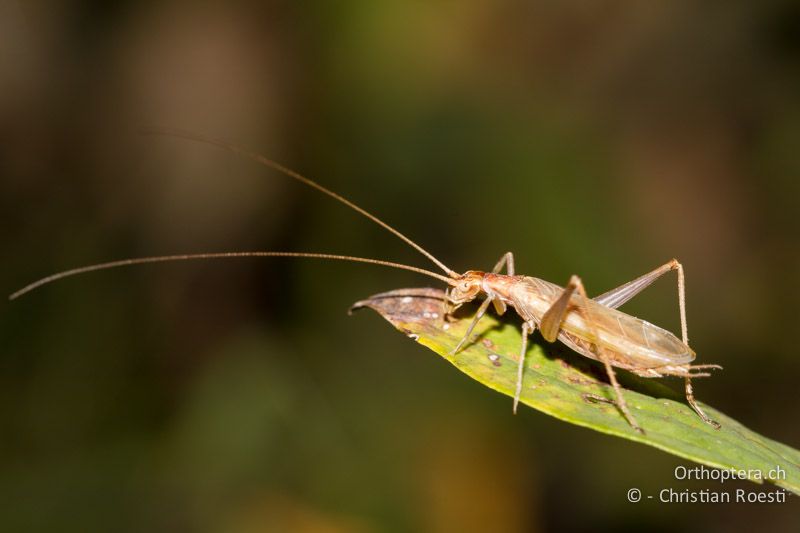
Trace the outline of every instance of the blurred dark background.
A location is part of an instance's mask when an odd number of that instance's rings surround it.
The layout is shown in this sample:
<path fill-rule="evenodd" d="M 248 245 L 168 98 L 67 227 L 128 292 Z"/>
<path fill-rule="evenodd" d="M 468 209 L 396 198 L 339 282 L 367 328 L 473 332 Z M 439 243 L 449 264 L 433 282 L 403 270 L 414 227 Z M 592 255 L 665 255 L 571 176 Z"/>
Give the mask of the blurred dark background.
<path fill-rule="evenodd" d="M 132 256 L 227 250 L 285 250 L 345 253 L 431 266 L 400 241 L 327 198 L 245 160 L 209 146 L 139 135 L 144 126 L 179 127 L 241 143 L 304 172 L 395 225 L 456 270 L 490 267 L 507 249 L 515 251 L 518 271 L 563 284 L 575 272 L 595 295 L 677 257 L 686 267 L 689 333 L 700 362 L 722 364 L 726 370 L 696 385 L 697 397 L 772 439 L 800 447 L 797 332 L 800 97 L 800 5 L 786 1 L 743 2 L 532 2 L 496 0 L 461 2 L 4 2 L 0 8 L 0 137 L 2 287 L 6 294 L 41 276 L 74 266 Z M 345 311 L 353 301 L 390 288 L 431 285 L 430 279 L 377 267 L 280 259 L 144 266 L 65 280 L 2 307 L 0 395 L 0 528 L 4 531 L 481 531 L 598 530 L 701 531 L 798 530 L 797 497 L 782 505 L 673 505 L 626 502 L 628 488 L 720 489 L 715 482 L 675 481 L 672 469 L 686 462 L 653 449 L 568 425 L 526 408 L 512 417 L 511 400 L 477 384 L 367 311 L 348 318 Z M 675 278 L 670 276 L 623 309 L 678 332 Z"/>

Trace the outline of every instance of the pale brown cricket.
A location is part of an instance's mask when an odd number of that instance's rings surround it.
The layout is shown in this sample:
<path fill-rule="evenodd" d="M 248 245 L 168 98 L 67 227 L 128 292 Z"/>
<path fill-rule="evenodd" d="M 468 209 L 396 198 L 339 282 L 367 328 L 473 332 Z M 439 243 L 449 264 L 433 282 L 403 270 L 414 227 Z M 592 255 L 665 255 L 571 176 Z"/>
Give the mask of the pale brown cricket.
<path fill-rule="evenodd" d="M 604 366 L 617 399 L 613 402 L 635 430 L 644 433 L 629 409 L 614 371 L 616 366 L 646 378 L 670 376 L 684 377 L 687 402 L 703 421 L 718 429 L 720 425 L 705 414 L 695 400 L 690 378 L 710 376 L 704 370 L 721 368 L 718 364 L 691 365 L 696 353 L 689 347 L 685 307 L 685 279 L 682 265 L 674 259 L 646 274 L 592 299 L 588 297 L 580 278 L 573 274 L 565 288 L 534 277 L 515 275 L 514 257 L 511 252 L 504 254 L 490 273 L 471 270 L 459 275 L 411 239 L 370 213 L 312 180 L 276 162 L 227 142 L 177 130 L 152 130 L 147 133 L 177 137 L 214 145 L 259 162 L 325 194 L 344 204 L 400 238 L 443 270 L 447 276 L 412 266 L 376 259 L 321 253 L 259 251 L 186 254 L 126 259 L 71 269 L 45 277 L 22 288 L 8 297 L 12 300 L 45 284 L 74 275 L 121 266 L 172 261 L 244 257 L 294 257 L 339 260 L 372 264 L 407 270 L 432 277 L 450 285 L 446 294 L 447 316 L 457 308 L 481 295 L 485 296 L 464 336 L 451 353 L 454 357 L 470 339 L 471 333 L 491 304 L 501 316 L 510 305 L 522 319 L 522 336 L 513 409 L 516 413 L 523 384 L 528 336 L 538 328 L 547 342 L 560 341 L 581 355 L 600 361 Z M 673 270 L 677 271 L 678 293 L 682 340 L 670 332 L 616 309 L 643 290 L 664 274 Z M 589 395 L 590 399 L 609 402 L 605 398 Z"/>

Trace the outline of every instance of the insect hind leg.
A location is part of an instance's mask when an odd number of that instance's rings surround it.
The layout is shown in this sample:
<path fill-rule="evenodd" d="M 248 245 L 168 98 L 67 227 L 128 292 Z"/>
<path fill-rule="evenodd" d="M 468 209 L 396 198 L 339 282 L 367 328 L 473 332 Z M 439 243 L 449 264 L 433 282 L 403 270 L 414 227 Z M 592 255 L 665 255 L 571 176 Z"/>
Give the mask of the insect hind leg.
<path fill-rule="evenodd" d="M 682 342 L 688 346 L 688 332 L 686 316 L 685 275 L 682 264 L 676 259 L 672 259 L 654 270 L 634 280 L 594 298 L 597 302 L 612 308 L 617 308 L 635 296 L 663 275 L 674 270 L 677 274 L 678 297 Z M 707 377 L 708 373 L 697 373 L 692 375 L 684 374 L 686 397 L 687 401 L 692 408 L 701 418 L 705 422 L 718 429 L 722 426 L 708 417 L 699 407 L 694 399 L 691 381 L 691 377 Z M 720 368 L 716 365 L 697 365 L 690 368 Z"/>
<path fill-rule="evenodd" d="M 707 416 L 697 403 L 694 397 L 691 382 L 691 378 L 687 376 L 685 379 L 685 387 L 686 399 L 690 406 L 704 422 L 718 430 L 722 427 L 719 423 Z"/>
<path fill-rule="evenodd" d="M 579 276 L 573 275 L 561 295 L 552 305 L 543 317 L 541 326 L 546 339 L 552 336 L 554 341 L 560 326 L 569 310 L 572 293 L 577 292 L 581 301 L 576 310 L 582 314 L 591 331 L 594 338 L 598 339 L 597 327 L 586 304 L 589 299 Z M 595 353 L 604 366 L 610 382 L 614 390 L 616 398 L 615 404 L 629 423 L 638 433 L 645 434 L 644 430 L 639 426 L 629 409 L 622 393 L 622 389 L 617 380 L 615 372 L 604 349 L 595 341 L 592 345 Z"/>
<path fill-rule="evenodd" d="M 674 270 L 677 274 L 678 299 L 682 338 L 683 342 L 688 345 L 688 335 L 685 306 L 685 278 L 683 266 L 677 259 L 672 259 L 654 270 L 620 286 L 594 298 L 596 302 L 611 308 L 616 309 L 640 293 L 663 275 Z"/>

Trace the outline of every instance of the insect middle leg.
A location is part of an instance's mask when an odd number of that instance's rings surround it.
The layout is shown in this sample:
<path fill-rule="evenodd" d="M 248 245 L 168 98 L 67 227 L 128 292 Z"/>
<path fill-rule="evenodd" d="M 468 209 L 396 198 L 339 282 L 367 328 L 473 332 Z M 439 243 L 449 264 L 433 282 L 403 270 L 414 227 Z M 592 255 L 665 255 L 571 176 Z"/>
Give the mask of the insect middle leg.
<path fill-rule="evenodd" d="M 465 334 L 458 344 L 449 354 L 454 355 L 458 353 L 463 346 L 468 340 L 474 329 L 487 310 L 489 305 L 493 303 L 496 311 L 501 315 L 505 312 L 506 308 L 504 303 L 493 295 L 488 295 L 479 308 Z M 491 272 L 497 274 L 505 267 L 508 275 L 514 275 L 514 258 L 512 252 L 506 252 L 500 259 Z"/>
<path fill-rule="evenodd" d="M 682 340 L 688 347 L 688 336 L 685 305 L 685 279 L 683 267 L 675 258 L 654 270 L 634 280 L 624 284 L 595 298 L 597 302 L 612 308 L 619 307 L 649 286 L 657 279 L 668 272 L 673 270 L 677 271 L 678 281 L 678 293 Z M 699 406 L 694 397 L 690 376 L 685 376 L 685 391 L 687 402 L 703 421 L 717 429 L 722 426 L 706 415 Z"/>
<path fill-rule="evenodd" d="M 517 379 L 515 392 L 512 410 L 515 415 L 516 413 L 522 389 L 523 381 L 524 365 L 527 348 L 528 337 L 535 330 L 535 326 L 533 322 L 524 322 L 522 326 L 522 338 L 519 356 Z"/>
<path fill-rule="evenodd" d="M 556 340 L 563 321 L 570 309 L 573 295 L 576 291 L 581 299 L 576 309 L 581 314 L 588 325 L 595 340 L 592 344 L 597 357 L 604 365 L 611 384 L 615 392 L 616 398 L 616 404 L 631 426 L 640 433 L 644 434 L 644 430 L 639 426 L 628 407 L 610 361 L 603 348 L 596 341 L 599 337 L 597 327 L 586 304 L 589 299 L 579 276 L 573 275 L 562 293 L 543 316 L 540 325 L 540 329 L 545 340 L 552 342 Z"/>
<path fill-rule="evenodd" d="M 523 381 L 524 365 L 529 335 L 533 333 L 535 326 L 534 322 L 528 321 L 523 323 L 521 332 L 522 334 L 517 376 L 517 380 L 513 404 L 513 413 L 516 414 L 521 393 Z M 504 302 L 493 295 L 488 295 L 479 308 L 464 336 L 451 354 L 457 353 L 460 349 L 468 340 L 474 328 L 487 310 L 489 305 L 493 303 L 496 311 L 501 316 L 506 310 L 506 306 Z M 514 261 L 514 257 L 512 252 L 507 252 L 500 259 L 491 271 L 497 275 L 505 266 L 508 275 L 513 276 L 515 272 Z"/>

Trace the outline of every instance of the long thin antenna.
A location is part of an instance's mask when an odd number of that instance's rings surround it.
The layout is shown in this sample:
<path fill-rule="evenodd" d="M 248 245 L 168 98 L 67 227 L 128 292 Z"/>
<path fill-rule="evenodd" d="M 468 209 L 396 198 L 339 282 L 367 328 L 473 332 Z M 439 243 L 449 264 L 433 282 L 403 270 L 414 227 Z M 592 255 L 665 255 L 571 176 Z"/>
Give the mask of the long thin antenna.
<path fill-rule="evenodd" d="M 255 251 L 253 252 L 228 252 L 172 255 L 125 259 L 71 269 L 47 276 L 25 286 L 9 296 L 9 300 L 13 300 L 39 287 L 61 279 L 81 274 L 118 267 L 152 263 L 201 259 L 243 258 L 252 257 L 290 257 L 338 260 L 379 265 L 406 270 L 426 275 L 442 281 L 451 285 L 455 283 L 452 279 L 430 271 L 412 266 L 386 261 L 368 258 L 321 253 L 285 252 Z"/>
<path fill-rule="evenodd" d="M 399 231 L 372 214 L 340 195 L 326 188 L 314 181 L 283 165 L 266 157 L 224 140 L 208 137 L 192 132 L 177 129 L 165 128 L 149 128 L 142 131 L 146 134 L 169 136 L 214 145 L 228 150 L 234 153 L 251 159 L 288 176 L 323 193 L 354 210 L 392 233 L 415 249 L 434 263 L 452 278 L 456 278 L 460 275 L 448 267 L 426 250 Z"/>

